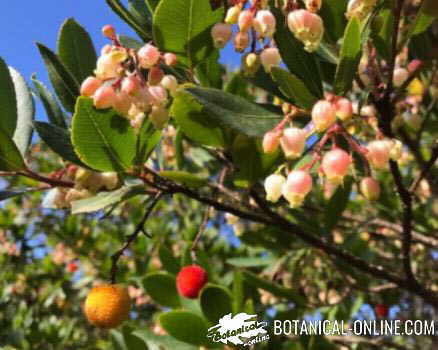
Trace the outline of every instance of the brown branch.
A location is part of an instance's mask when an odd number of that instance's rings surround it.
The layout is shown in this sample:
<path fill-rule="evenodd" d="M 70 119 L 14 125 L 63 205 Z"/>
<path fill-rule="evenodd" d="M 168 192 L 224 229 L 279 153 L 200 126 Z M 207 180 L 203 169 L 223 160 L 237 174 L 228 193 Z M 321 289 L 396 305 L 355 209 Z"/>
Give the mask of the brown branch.
<path fill-rule="evenodd" d="M 438 144 L 437 142 L 435 146 L 432 150 L 431 156 L 428 162 L 423 166 L 422 170 L 419 175 L 414 181 L 411 186 L 409 190 L 411 193 L 415 192 L 420 183 L 427 175 L 431 170 L 435 164 L 438 159 Z"/>
<path fill-rule="evenodd" d="M 34 172 L 29 169 L 27 169 L 22 171 L 6 172 L 0 172 L 0 177 L 18 176 L 22 176 L 33 179 L 40 182 L 48 184 L 52 187 L 65 187 L 70 188 L 74 187 L 74 183 L 70 181 L 67 181 L 49 177 L 44 176 Z"/>

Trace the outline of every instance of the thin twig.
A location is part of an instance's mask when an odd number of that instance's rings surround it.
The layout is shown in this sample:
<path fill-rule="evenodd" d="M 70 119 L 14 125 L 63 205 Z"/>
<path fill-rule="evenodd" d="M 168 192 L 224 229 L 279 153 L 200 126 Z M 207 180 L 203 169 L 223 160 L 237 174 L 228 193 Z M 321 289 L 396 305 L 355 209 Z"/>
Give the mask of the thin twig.
<path fill-rule="evenodd" d="M 429 160 L 424 166 L 418 177 L 415 179 L 411 186 L 409 190 L 412 193 L 414 193 L 423 179 L 424 179 L 435 164 L 438 158 L 438 142 L 432 150 L 432 154 Z"/>

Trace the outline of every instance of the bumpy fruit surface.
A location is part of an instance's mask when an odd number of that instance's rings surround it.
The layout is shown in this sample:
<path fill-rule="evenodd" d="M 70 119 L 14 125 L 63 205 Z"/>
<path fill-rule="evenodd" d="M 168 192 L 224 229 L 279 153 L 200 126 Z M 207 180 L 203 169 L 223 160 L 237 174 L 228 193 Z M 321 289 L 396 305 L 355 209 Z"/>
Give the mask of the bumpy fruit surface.
<path fill-rule="evenodd" d="M 188 265 L 190 266 L 183 267 L 178 274 L 176 279 L 177 289 L 180 295 L 190 299 L 194 299 L 198 297 L 199 293 L 204 286 L 208 282 L 208 277 L 206 271 L 201 267 L 197 265 Z"/>
<path fill-rule="evenodd" d="M 109 329 L 110 328 L 115 328 L 128 318 L 130 309 L 130 299 L 127 289 L 119 285 L 101 285 L 93 288 L 88 295 L 85 302 L 84 309 L 85 314 L 89 322 L 97 327 Z"/>

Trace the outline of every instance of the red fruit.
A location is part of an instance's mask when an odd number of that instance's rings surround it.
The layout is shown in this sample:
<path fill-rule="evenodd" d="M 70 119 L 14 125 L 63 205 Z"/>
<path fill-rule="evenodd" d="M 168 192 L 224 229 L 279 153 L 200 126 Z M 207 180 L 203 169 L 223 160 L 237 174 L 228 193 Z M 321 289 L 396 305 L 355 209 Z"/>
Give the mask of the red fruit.
<path fill-rule="evenodd" d="M 191 265 L 182 268 L 178 274 L 176 279 L 177 289 L 179 294 L 187 298 L 194 299 L 198 297 L 200 291 L 208 281 L 208 277 L 206 271 L 201 267 L 197 265 Z"/>
<path fill-rule="evenodd" d="M 71 262 L 66 265 L 66 269 L 69 273 L 73 273 L 79 269 L 78 264 L 74 262 Z"/>
<path fill-rule="evenodd" d="M 383 304 L 377 304 L 375 307 L 375 311 L 376 315 L 380 318 L 385 318 L 387 317 L 389 312 L 389 308 L 387 305 Z"/>

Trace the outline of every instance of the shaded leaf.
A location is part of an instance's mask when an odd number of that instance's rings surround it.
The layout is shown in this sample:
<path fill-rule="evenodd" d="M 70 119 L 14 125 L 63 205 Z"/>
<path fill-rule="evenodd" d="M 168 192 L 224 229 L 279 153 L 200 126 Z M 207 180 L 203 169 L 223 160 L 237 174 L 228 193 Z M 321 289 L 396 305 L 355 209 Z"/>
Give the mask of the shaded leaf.
<path fill-rule="evenodd" d="M 8 135 L 12 137 L 16 128 L 18 115 L 17 108 L 17 103 L 13 80 L 10 74 L 8 67 L 4 61 L 0 58 L 0 124 L 0 128 Z"/>
<path fill-rule="evenodd" d="M 158 336 L 148 329 L 143 329 L 137 330 L 131 334 L 143 340 L 147 345 L 149 350 L 198 350 L 198 347 L 193 346 L 179 341 L 172 337 L 167 335 L 162 336 Z"/>
<path fill-rule="evenodd" d="M 16 171 L 25 170 L 26 166 L 22 157 L 17 147 L 12 139 L 4 130 L 0 128 L 0 171 Z"/>
<path fill-rule="evenodd" d="M 143 43 L 136 39 L 125 35 L 119 35 L 119 40 L 122 45 L 122 46 L 133 49 L 140 49 L 143 45 Z"/>
<path fill-rule="evenodd" d="M 342 36 L 344 32 L 345 27 L 347 23 L 345 15 L 347 8 L 347 1 L 331 0 L 324 0 L 322 3 L 322 7 L 320 12 L 322 19 L 323 17 L 324 26 L 326 30 L 326 34 L 332 42 L 336 43 Z"/>
<path fill-rule="evenodd" d="M 208 58 L 200 63 L 196 68 L 196 73 L 199 80 L 202 86 L 215 88 L 222 89 L 222 77 L 226 71 L 223 67 L 219 62 L 219 51 L 215 50 Z"/>
<path fill-rule="evenodd" d="M 343 212 L 346 208 L 350 199 L 350 196 L 353 182 L 351 178 L 345 180 L 343 185 L 339 186 L 334 195 L 332 196 L 327 204 L 325 211 L 325 226 L 324 228 L 326 232 L 331 232 L 336 225 L 340 218 Z"/>
<path fill-rule="evenodd" d="M 143 285 L 146 291 L 154 301 L 163 306 L 174 308 L 178 308 L 181 304 L 179 295 L 176 288 L 176 280 L 174 276 L 166 273 L 160 272 L 150 273 L 144 278 Z"/>
<path fill-rule="evenodd" d="M 208 320 L 214 325 L 218 323 L 220 318 L 232 312 L 232 299 L 230 294 L 228 290 L 220 286 L 209 284 L 202 291 L 200 297 L 200 303 L 203 313 Z"/>
<path fill-rule="evenodd" d="M 135 161 L 136 164 L 141 164 L 145 163 L 161 139 L 161 131 L 155 128 L 151 122 L 146 118 L 142 126 L 139 131 L 137 141 L 137 151 Z"/>
<path fill-rule="evenodd" d="M 171 250 L 164 245 L 160 245 L 159 252 L 159 257 L 162 264 L 165 270 L 173 274 L 177 274 L 179 272 L 181 268 L 180 261 L 176 258 L 174 256 Z"/>

